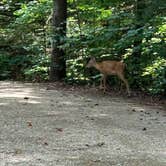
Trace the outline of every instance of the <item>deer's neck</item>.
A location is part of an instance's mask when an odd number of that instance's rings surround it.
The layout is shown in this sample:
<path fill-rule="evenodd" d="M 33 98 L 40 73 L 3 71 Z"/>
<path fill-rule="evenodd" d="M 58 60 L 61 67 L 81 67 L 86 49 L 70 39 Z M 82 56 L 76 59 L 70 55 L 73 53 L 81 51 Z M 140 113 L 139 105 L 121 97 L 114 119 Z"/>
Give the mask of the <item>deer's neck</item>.
<path fill-rule="evenodd" d="M 99 63 L 96 62 L 94 66 L 96 69 L 100 71 L 101 67 Z"/>

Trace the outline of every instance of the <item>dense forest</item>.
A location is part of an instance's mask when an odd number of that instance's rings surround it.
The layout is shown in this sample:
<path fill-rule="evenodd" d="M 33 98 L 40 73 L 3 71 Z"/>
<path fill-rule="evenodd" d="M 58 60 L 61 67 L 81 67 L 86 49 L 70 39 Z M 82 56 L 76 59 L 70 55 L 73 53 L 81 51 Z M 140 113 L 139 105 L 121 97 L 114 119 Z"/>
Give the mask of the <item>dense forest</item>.
<path fill-rule="evenodd" d="M 61 73 L 61 77 L 56 77 L 52 80 L 59 79 L 63 79 L 66 83 L 75 84 L 84 84 L 99 83 L 100 75 L 95 69 L 86 69 L 85 66 L 90 57 L 95 57 L 98 61 L 107 60 L 123 60 L 126 64 L 126 76 L 132 89 L 138 89 L 154 95 L 159 94 L 164 95 L 166 92 L 166 4 L 165 0 L 86 0 L 69 0 L 64 4 L 58 3 L 62 0 L 0 0 L 0 80 L 8 79 L 40 82 L 49 81 L 51 76 L 55 72 L 51 72 L 53 63 L 52 55 L 59 50 L 61 56 L 58 60 L 60 59 L 55 67 Z M 65 28 L 62 30 L 54 23 L 60 18 L 52 17 L 58 14 L 60 4 L 66 13 L 66 17 Z M 108 80 L 115 85 L 119 83 L 117 77 L 112 77 Z"/>

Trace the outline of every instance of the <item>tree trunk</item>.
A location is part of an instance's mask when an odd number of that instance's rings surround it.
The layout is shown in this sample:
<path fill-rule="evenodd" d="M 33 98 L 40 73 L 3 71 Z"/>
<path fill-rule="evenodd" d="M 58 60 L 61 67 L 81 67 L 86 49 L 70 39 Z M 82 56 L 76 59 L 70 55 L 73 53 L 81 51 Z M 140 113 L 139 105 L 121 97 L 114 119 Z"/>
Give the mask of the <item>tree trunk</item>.
<path fill-rule="evenodd" d="M 51 62 L 50 69 L 50 81 L 55 81 L 62 80 L 66 75 L 66 69 L 65 52 L 60 48 L 58 47 L 64 44 L 64 40 L 66 35 L 66 29 L 67 11 L 67 0 L 54 0 L 53 3 L 54 7 L 53 12 L 53 16 L 52 21 L 53 29 L 52 48 Z"/>
<path fill-rule="evenodd" d="M 137 0 L 135 6 L 135 18 L 136 22 L 135 27 L 138 31 L 136 38 L 135 36 L 134 46 L 133 55 L 138 61 L 140 60 L 136 58 L 139 58 L 140 57 L 142 50 L 141 46 L 143 37 L 142 38 L 143 31 L 142 27 L 143 27 L 145 23 L 144 16 L 145 4 L 144 0 Z"/>

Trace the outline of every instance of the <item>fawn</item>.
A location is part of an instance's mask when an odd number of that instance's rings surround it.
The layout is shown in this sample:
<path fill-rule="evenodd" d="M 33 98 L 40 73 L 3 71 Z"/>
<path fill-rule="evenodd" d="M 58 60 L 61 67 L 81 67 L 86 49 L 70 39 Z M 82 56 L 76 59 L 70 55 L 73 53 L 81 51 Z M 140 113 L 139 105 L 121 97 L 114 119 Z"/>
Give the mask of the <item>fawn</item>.
<path fill-rule="evenodd" d="M 125 63 L 124 63 L 121 61 L 111 61 L 109 60 L 100 62 L 96 62 L 96 60 L 93 56 L 89 61 L 87 65 L 85 66 L 88 68 L 93 67 L 97 69 L 102 75 L 100 82 L 100 88 L 103 88 L 105 94 L 106 88 L 106 79 L 108 75 L 116 75 L 125 83 L 128 95 L 130 95 L 130 91 L 128 82 L 125 78 L 124 75 Z"/>

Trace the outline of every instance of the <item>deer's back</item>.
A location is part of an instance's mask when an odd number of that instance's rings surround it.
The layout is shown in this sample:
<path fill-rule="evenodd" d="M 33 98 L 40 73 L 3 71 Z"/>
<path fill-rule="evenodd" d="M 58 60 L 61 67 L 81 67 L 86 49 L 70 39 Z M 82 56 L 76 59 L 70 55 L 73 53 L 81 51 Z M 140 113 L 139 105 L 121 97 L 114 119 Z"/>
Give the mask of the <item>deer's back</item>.
<path fill-rule="evenodd" d="M 119 73 L 123 72 L 125 66 L 123 62 L 119 61 L 103 61 L 99 63 L 100 68 L 100 72 L 104 74 L 111 75 L 117 75 L 115 74 Z"/>

